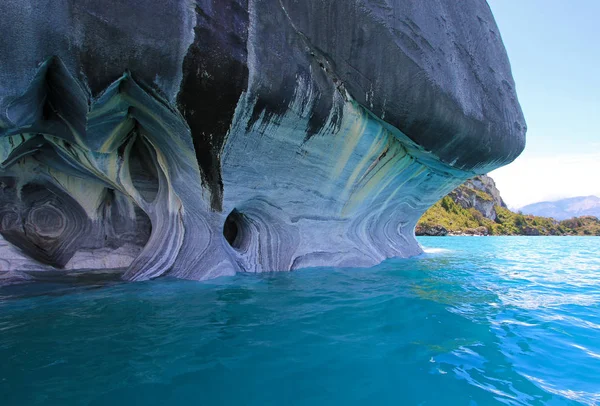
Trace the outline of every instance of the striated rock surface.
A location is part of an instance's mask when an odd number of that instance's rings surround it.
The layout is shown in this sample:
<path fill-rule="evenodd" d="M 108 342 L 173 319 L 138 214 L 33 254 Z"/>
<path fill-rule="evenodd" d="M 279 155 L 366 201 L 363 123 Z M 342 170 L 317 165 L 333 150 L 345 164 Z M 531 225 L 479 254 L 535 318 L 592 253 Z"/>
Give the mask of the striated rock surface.
<path fill-rule="evenodd" d="M 488 5 L 482 0 L 423 2 L 415 0 L 302 1 L 284 0 L 75 1 L 5 0 L 0 3 L 0 59 L 0 224 L 2 271 L 125 268 L 124 279 L 141 280 L 167 275 L 198 280 L 241 272 L 283 271 L 312 266 L 371 266 L 389 257 L 414 255 L 422 252 L 413 236 L 416 222 L 426 209 L 466 179 L 511 162 L 524 148 L 526 126 L 516 96 L 508 59 Z"/>

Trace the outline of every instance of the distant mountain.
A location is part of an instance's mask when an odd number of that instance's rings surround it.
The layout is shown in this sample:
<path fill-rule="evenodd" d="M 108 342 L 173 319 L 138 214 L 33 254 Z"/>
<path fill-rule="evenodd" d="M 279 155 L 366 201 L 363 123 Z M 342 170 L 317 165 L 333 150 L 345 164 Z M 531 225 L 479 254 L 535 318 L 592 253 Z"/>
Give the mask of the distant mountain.
<path fill-rule="evenodd" d="M 574 217 L 589 216 L 594 216 L 600 218 L 600 198 L 595 196 L 587 196 L 585 197 L 577 197 L 548 202 L 543 202 L 531 204 L 521 208 L 520 211 L 524 214 L 529 214 L 546 217 L 551 217 L 560 220 L 570 219 Z"/>

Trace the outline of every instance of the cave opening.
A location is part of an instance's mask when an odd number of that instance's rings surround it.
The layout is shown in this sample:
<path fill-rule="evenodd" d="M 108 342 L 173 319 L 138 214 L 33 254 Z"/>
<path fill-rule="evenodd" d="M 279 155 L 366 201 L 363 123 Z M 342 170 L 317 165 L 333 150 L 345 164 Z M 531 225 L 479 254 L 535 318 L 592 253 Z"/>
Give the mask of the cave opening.
<path fill-rule="evenodd" d="M 241 241 L 242 225 L 243 215 L 235 209 L 227 216 L 223 228 L 223 234 L 226 240 L 232 248 L 237 249 L 241 248 Z"/>

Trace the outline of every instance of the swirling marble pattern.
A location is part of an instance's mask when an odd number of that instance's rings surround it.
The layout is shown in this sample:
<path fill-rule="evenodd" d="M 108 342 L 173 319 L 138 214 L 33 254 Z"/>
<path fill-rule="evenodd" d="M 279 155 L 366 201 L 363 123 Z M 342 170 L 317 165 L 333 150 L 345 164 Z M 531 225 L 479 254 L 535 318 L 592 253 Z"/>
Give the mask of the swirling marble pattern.
<path fill-rule="evenodd" d="M 508 61 L 487 3 L 473 0 L 459 6 L 450 1 L 424 5 L 415 0 L 340 2 L 273 0 L 179 0 L 167 5 L 155 0 L 109 2 L 100 6 L 91 0 L 58 2 L 7 0 L 1 4 L 0 32 L 6 40 L 0 43 L 0 191 L 0 269 L 13 275 L 5 280 L 29 279 L 18 271 L 123 268 L 125 280 L 145 280 L 163 275 L 200 280 L 241 272 L 283 271 L 316 266 L 370 266 L 390 257 L 420 254 L 414 235 L 415 222 L 428 207 L 467 178 L 510 162 L 523 150 L 526 126 L 517 101 Z"/>

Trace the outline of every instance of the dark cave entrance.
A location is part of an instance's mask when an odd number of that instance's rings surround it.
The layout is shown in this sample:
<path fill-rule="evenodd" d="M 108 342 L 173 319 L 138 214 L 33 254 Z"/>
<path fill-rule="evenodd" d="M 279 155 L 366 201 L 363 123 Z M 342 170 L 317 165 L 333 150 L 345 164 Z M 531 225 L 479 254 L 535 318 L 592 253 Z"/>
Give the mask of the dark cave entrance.
<path fill-rule="evenodd" d="M 226 240 L 232 248 L 237 249 L 241 248 L 241 238 L 243 222 L 243 215 L 238 211 L 235 208 L 228 216 L 225 221 L 223 228 L 223 234 Z"/>

